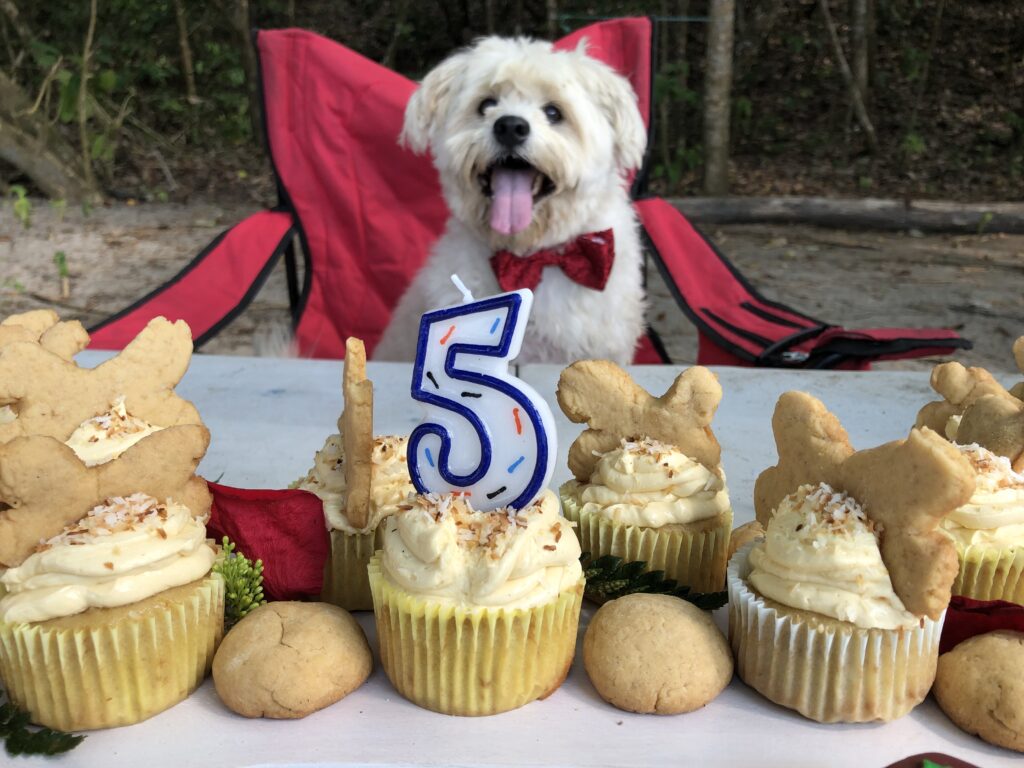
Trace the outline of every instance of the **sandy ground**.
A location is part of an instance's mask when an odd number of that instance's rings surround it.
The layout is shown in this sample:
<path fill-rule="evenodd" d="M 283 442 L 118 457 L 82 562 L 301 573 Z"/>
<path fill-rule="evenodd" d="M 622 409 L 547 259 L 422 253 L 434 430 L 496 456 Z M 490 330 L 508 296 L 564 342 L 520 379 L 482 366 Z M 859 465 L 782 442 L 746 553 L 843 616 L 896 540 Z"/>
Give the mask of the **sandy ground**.
<path fill-rule="evenodd" d="M 815 316 L 850 327 L 952 327 L 974 342 L 975 348 L 958 356 L 963 362 L 1001 371 L 1013 370 L 1010 345 L 1024 330 L 1024 237 L 999 235 L 931 236 L 826 230 L 801 226 L 723 226 L 709 232 L 719 246 L 763 293 Z M 96 209 L 86 216 L 81 210 L 56 211 L 42 201 L 34 201 L 31 226 L 25 229 L 6 205 L 0 212 L 0 316 L 39 307 L 53 306 L 65 317 L 79 318 L 88 326 L 121 309 L 173 275 L 222 230 L 246 215 L 251 208 L 194 204 L 118 205 Z M 287 326 L 287 297 L 283 271 L 278 269 L 247 311 L 203 348 L 202 352 L 248 355 L 280 348 L 278 340 Z M 687 363 L 696 359 L 696 333 L 652 268 L 648 282 L 652 303 L 651 320 L 665 339 L 674 358 Z M 70 273 L 70 294 L 61 299 L 61 280 L 53 257 L 63 251 Z M 934 359 L 881 363 L 881 367 L 930 369 Z"/>

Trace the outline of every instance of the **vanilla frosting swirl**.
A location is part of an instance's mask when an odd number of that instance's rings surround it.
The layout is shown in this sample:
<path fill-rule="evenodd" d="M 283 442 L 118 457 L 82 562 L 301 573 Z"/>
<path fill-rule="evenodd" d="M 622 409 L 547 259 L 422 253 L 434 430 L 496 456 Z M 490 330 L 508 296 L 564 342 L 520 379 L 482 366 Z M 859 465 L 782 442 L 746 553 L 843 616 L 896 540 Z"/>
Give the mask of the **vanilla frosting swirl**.
<path fill-rule="evenodd" d="M 117 458 L 132 446 L 147 436 L 162 429 L 127 413 L 123 397 L 118 397 L 107 412 L 86 420 L 71 434 L 66 443 L 87 466 L 94 466 L 106 463 Z"/>
<path fill-rule="evenodd" d="M 767 528 L 765 541 L 754 546 L 750 553 L 750 583 L 761 595 L 791 608 L 817 613 L 864 628 L 895 629 L 919 626 L 919 618 L 908 611 L 894 591 L 888 571 L 881 557 L 876 527 L 853 498 L 822 483 L 815 486 L 805 485 L 781 501 Z"/>
<path fill-rule="evenodd" d="M 77 614 L 90 608 L 109 608 L 134 603 L 168 589 L 197 580 L 209 572 L 215 557 L 214 549 L 207 543 L 205 527 L 186 507 L 169 500 L 164 504 L 140 492 L 126 498 L 113 498 L 92 509 L 84 518 L 43 544 L 19 566 L 8 570 L 0 579 L 8 593 L 0 600 L 0 620 L 8 623 L 33 622 Z"/>
<path fill-rule="evenodd" d="M 683 524 L 714 517 L 729 509 L 729 501 L 723 475 L 688 457 L 677 448 L 648 439 L 637 442 L 623 441 L 621 446 L 600 455 L 589 484 L 581 484 L 578 491 L 583 513 L 595 513 L 622 524 L 655 528 L 673 524 Z"/>
<path fill-rule="evenodd" d="M 976 444 L 957 446 L 974 467 L 976 480 L 975 491 L 968 503 L 962 506 L 943 519 L 943 529 L 964 547 L 973 544 L 990 544 L 1000 546 L 1024 546 L 1024 475 L 1013 471 L 1010 461 Z"/>
<path fill-rule="evenodd" d="M 322 501 L 328 528 L 353 534 L 364 533 L 375 530 L 383 519 L 392 514 L 416 492 L 409 474 L 406 451 L 407 437 L 381 436 L 375 438 L 373 443 L 369 515 L 367 526 L 359 530 L 350 524 L 345 509 L 347 494 L 343 437 L 336 434 L 328 437 L 323 447 L 315 456 L 314 465 L 295 487 L 315 493 Z"/>
<path fill-rule="evenodd" d="M 408 592 L 459 605 L 527 609 L 547 603 L 578 583 L 582 577 L 579 542 L 569 522 L 560 515 L 557 497 L 547 489 L 538 500 L 525 510 L 474 511 L 465 499 L 451 496 L 418 496 L 412 505 L 387 520 L 384 532 L 382 568 L 387 578 Z"/>

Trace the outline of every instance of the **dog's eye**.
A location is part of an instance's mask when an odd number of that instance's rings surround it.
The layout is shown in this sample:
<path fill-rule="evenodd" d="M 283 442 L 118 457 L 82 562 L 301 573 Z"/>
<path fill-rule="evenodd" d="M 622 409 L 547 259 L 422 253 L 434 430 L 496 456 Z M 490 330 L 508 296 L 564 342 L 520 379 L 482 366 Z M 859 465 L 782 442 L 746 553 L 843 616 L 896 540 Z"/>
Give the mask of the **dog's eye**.
<path fill-rule="evenodd" d="M 543 111 L 550 124 L 555 124 L 559 123 L 564 119 L 561 111 L 555 104 L 548 104 L 543 107 Z"/>
<path fill-rule="evenodd" d="M 479 103 L 477 111 L 482 116 L 489 109 L 497 105 L 497 101 L 493 98 L 485 98 Z"/>

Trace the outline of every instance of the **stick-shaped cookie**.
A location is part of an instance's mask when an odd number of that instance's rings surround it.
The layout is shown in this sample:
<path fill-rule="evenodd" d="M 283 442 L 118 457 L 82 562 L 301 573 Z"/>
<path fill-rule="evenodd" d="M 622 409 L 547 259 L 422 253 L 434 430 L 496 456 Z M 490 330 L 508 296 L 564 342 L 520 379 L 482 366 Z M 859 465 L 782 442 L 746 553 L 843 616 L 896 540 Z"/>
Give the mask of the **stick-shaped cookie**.
<path fill-rule="evenodd" d="M 1016 365 L 1019 371 L 1024 375 L 1024 336 L 1017 338 L 1013 345 L 1012 350 Z M 1024 401 L 1024 380 L 1014 385 L 1009 391 L 1013 395 L 1018 399 Z"/>
<path fill-rule="evenodd" d="M 975 489 L 975 474 L 969 462 L 957 448 L 928 428 L 914 428 L 908 438 L 854 453 L 842 465 L 840 487 L 856 499 L 870 518 L 881 525 L 880 550 L 895 592 L 909 612 L 937 619 L 948 604 L 952 585 L 959 570 L 955 544 L 937 528 L 943 517 L 969 501 Z"/>
<path fill-rule="evenodd" d="M 202 425 L 183 425 L 156 432 L 130 448 L 120 458 L 88 469 L 70 448 L 54 438 L 43 436 L 20 437 L 0 445 L 0 500 L 10 508 L 0 510 L 0 565 L 13 568 L 25 560 L 41 541 L 60 533 L 64 527 L 85 516 L 90 509 L 109 498 L 141 492 L 163 501 L 170 499 L 185 505 L 197 516 L 208 515 L 211 499 L 205 480 L 193 475 L 209 444 L 209 432 Z"/>
<path fill-rule="evenodd" d="M 721 460 L 720 446 L 711 429 L 711 422 L 723 394 L 716 376 L 705 367 L 693 367 L 680 374 L 662 397 L 654 397 L 635 382 L 625 370 L 609 360 L 577 361 L 562 371 L 556 396 L 563 412 L 574 423 L 587 423 L 588 427 L 572 444 L 569 454 L 569 467 L 579 481 L 589 482 L 600 454 L 616 448 L 621 440 L 647 437 L 676 447 L 687 456 L 712 469 L 717 467 Z"/>
<path fill-rule="evenodd" d="M 201 424 L 199 414 L 191 403 L 176 395 L 174 388 L 187 370 L 192 350 L 191 331 L 183 321 L 172 323 L 161 317 L 150 321 L 146 328 L 115 357 L 92 369 L 82 368 L 35 343 L 14 343 L 0 348 L 0 403 L 13 403 L 19 418 L 9 423 L 0 424 L 0 444 L 18 436 L 44 435 L 65 441 L 83 421 L 106 412 L 117 398 L 123 396 L 128 413 L 156 426 L 165 427 L 183 424 Z"/>
<path fill-rule="evenodd" d="M 772 426 L 779 455 L 779 463 L 761 473 L 755 483 L 755 511 L 758 522 L 766 528 L 780 501 L 803 484 L 823 482 L 835 487 L 839 484 L 841 464 L 854 453 L 846 431 L 838 420 L 819 400 L 804 392 L 789 391 L 779 397 L 772 419 Z"/>
<path fill-rule="evenodd" d="M 367 525 L 369 518 L 370 490 L 372 478 L 373 426 L 373 383 L 366 378 L 366 356 L 364 344 L 360 339 L 350 337 L 346 341 L 346 355 L 344 363 L 343 383 L 344 409 L 338 421 L 339 432 L 342 436 L 345 454 L 346 506 L 346 516 L 353 527 L 362 528 Z"/>
<path fill-rule="evenodd" d="M 70 360 L 89 345 L 89 336 L 79 321 L 60 321 L 57 313 L 52 310 L 34 310 L 28 312 L 9 316 L 0 323 L 0 347 L 21 341 L 38 343 L 45 349 L 66 360 Z"/>
<path fill-rule="evenodd" d="M 957 362 L 950 362 L 936 366 L 933 370 L 930 379 L 931 387 L 945 399 L 928 403 L 920 409 L 914 426 L 927 427 L 944 436 L 948 420 L 952 416 L 962 414 L 969 406 L 982 397 L 992 395 L 1008 398 L 1012 396 L 986 369 L 975 367 L 967 368 Z"/>
<path fill-rule="evenodd" d="M 1009 459 L 1014 470 L 1018 472 L 1024 472 L 1024 402 L 1013 398 L 1005 398 L 991 395 L 980 398 L 964 411 L 957 433 L 957 442 L 964 445 L 976 443 L 998 455 Z"/>

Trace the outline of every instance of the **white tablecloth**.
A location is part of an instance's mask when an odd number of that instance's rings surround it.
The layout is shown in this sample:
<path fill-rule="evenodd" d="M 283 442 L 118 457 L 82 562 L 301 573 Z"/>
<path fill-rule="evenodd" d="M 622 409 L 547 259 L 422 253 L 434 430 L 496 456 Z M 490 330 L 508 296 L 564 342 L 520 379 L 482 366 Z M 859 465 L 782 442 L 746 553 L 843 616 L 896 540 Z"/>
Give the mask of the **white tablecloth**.
<path fill-rule="evenodd" d="M 222 707 L 209 680 L 187 701 L 141 724 L 92 734 L 74 752 L 48 765 L 149 768 L 193 768 L 282 764 L 500 766 L 748 766 L 877 768 L 914 753 L 941 751 L 986 767 L 1021 765 L 1020 757 L 968 736 L 952 725 L 930 699 L 899 722 L 876 725 L 820 725 L 767 701 L 736 678 L 721 696 L 699 712 L 669 717 L 633 715 L 604 704 L 590 684 L 578 659 L 564 685 L 546 700 L 497 716 L 473 719 L 444 716 L 416 707 L 393 692 L 379 664 L 367 684 L 335 705 L 299 721 L 245 720 Z M 196 403 L 214 438 L 201 470 L 207 478 L 242 487 L 282 487 L 305 472 L 324 438 L 333 431 L 341 406 L 341 363 L 332 362 L 196 356 L 179 392 Z M 753 519 L 752 494 L 755 475 L 776 460 L 769 419 L 778 394 L 797 387 L 820 397 L 841 418 L 856 446 L 865 447 L 906 435 L 921 404 L 932 398 L 924 373 L 853 373 L 720 369 L 725 396 L 713 425 L 720 442 L 737 524 Z M 421 417 L 408 392 L 411 365 L 370 363 L 369 374 L 376 384 L 376 434 L 408 433 Z M 551 402 L 558 421 L 560 455 L 553 486 L 568 478 L 565 453 L 580 428 L 563 419 L 553 399 L 558 366 L 523 366 L 519 374 Z M 637 380 L 653 392 L 663 392 L 680 369 L 651 367 L 634 369 Z M 372 614 L 360 614 L 360 620 L 375 646 Z M 86 352 L 78 358 L 91 366 L 103 356 Z M 43 759 L 20 759 L 15 765 L 44 765 Z M 585 608 L 580 638 L 591 611 Z M 725 627 L 724 610 L 715 617 Z"/>

